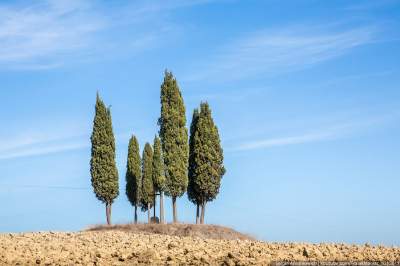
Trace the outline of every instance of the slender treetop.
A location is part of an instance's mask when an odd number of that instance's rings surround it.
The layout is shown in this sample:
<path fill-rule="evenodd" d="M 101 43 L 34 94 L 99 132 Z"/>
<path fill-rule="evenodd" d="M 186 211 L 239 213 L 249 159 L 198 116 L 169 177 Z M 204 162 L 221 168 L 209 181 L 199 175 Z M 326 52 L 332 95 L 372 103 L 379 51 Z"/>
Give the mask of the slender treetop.
<path fill-rule="evenodd" d="M 205 201 L 212 201 L 218 194 L 222 177 L 225 173 L 225 169 L 223 163 L 223 151 L 220 142 L 218 130 L 213 121 L 208 103 L 201 103 L 201 108 L 192 142 L 193 142 L 193 159 L 195 167 L 192 171 L 194 185 L 196 194 L 196 198 L 200 198 Z"/>
<path fill-rule="evenodd" d="M 195 174 L 195 170 L 197 166 L 195 160 L 194 143 L 194 139 L 197 128 L 197 124 L 199 117 L 199 112 L 197 108 L 193 110 L 193 113 L 192 120 L 190 128 L 189 149 L 189 166 L 188 171 L 189 179 L 187 192 L 189 200 L 195 204 L 201 204 L 201 199 L 197 196 L 199 196 L 199 194 L 196 190 L 195 183 L 194 184 Z"/>
<path fill-rule="evenodd" d="M 93 131 L 91 138 L 92 147 L 91 150 L 91 180 L 95 195 L 101 201 L 105 203 L 111 204 L 118 195 L 119 194 L 118 179 L 118 173 L 115 161 L 115 141 L 112 127 L 111 112 L 105 105 L 97 93 Z"/>
<path fill-rule="evenodd" d="M 128 153 L 127 165 L 126 180 L 126 194 L 130 202 L 134 206 L 140 205 L 140 194 L 142 181 L 141 178 L 141 161 L 139 149 L 139 145 L 136 137 L 132 136 L 129 142 Z"/>
<path fill-rule="evenodd" d="M 153 185 L 152 168 L 152 163 L 153 153 L 151 145 L 147 142 L 143 151 L 142 162 L 142 185 L 141 198 L 142 208 L 143 210 L 147 210 L 148 206 L 148 204 L 152 205 L 153 203 L 154 189 Z"/>
<path fill-rule="evenodd" d="M 161 142 L 157 135 L 154 139 L 153 150 L 153 168 L 152 172 L 153 178 L 154 190 L 158 192 L 164 191 L 166 179 L 165 180 L 164 165 L 162 155 L 162 151 Z"/>
<path fill-rule="evenodd" d="M 186 124 L 185 108 L 183 99 L 176 80 L 173 76 L 171 72 L 166 71 L 163 83 L 161 86 L 161 116 L 159 119 L 160 131 L 160 135 L 162 143 L 162 148 L 165 167 L 166 185 L 166 194 L 173 197 L 180 197 L 185 193 L 188 183 L 188 155 L 189 151 L 188 146 L 188 134 Z"/>

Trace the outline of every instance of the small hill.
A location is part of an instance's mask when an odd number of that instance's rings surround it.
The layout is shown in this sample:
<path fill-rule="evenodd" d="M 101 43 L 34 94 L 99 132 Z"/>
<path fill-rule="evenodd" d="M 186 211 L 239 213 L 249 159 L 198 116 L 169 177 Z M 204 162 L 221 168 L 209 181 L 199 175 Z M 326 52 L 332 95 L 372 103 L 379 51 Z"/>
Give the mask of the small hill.
<path fill-rule="evenodd" d="M 151 234 L 157 234 L 174 236 L 187 237 L 195 237 L 203 239 L 230 240 L 255 240 L 254 238 L 244 234 L 236 231 L 230 228 L 216 225 L 205 225 L 185 224 L 181 224 L 127 224 L 110 226 L 102 225 L 91 227 L 85 231 L 123 231 L 136 233 Z"/>

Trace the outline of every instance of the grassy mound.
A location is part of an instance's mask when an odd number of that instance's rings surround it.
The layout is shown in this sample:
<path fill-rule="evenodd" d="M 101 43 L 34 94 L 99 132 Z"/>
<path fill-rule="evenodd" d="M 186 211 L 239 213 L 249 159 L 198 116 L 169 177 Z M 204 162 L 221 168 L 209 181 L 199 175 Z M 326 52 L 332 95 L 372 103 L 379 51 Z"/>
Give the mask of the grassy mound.
<path fill-rule="evenodd" d="M 213 225 L 206 225 L 184 224 L 121 224 L 111 226 L 101 225 L 95 226 L 88 229 L 85 231 L 106 231 L 110 230 L 127 231 L 137 233 L 154 234 L 169 235 L 173 236 L 196 237 L 204 239 L 231 240 L 256 240 L 249 236 L 236 231 L 230 228 L 221 226 Z"/>

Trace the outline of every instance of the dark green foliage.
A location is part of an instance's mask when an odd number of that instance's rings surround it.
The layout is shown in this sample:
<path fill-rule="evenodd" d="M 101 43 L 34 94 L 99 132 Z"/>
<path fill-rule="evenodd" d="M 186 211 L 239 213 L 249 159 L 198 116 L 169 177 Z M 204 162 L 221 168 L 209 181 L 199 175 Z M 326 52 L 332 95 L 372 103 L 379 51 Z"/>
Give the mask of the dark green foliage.
<path fill-rule="evenodd" d="M 166 179 L 165 178 L 164 169 L 164 165 L 163 163 L 161 142 L 157 135 L 154 139 L 153 150 L 154 148 L 153 157 L 153 162 L 152 160 L 153 166 L 153 170 L 152 170 L 154 189 L 157 193 L 158 192 L 164 191 Z"/>
<path fill-rule="evenodd" d="M 132 136 L 129 142 L 128 153 L 127 163 L 126 182 L 126 194 L 132 206 L 136 206 L 140 204 L 140 196 L 142 180 L 141 179 L 141 160 L 140 156 L 139 145 L 136 137 Z"/>
<path fill-rule="evenodd" d="M 189 152 L 188 145 L 188 134 L 186 126 L 185 108 L 182 96 L 177 83 L 171 72 L 166 71 L 163 83 L 161 86 L 161 116 L 159 120 L 160 130 L 160 135 L 162 143 L 162 148 L 165 168 L 166 184 L 166 194 L 174 198 L 182 196 L 186 191 L 188 183 L 188 156 Z"/>
<path fill-rule="evenodd" d="M 141 200 L 141 204 L 142 210 L 148 210 L 148 206 L 150 203 L 150 207 L 153 203 L 154 191 L 153 183 L 152 170 L 152 163 L 153 153 L 151 145 L 147 142 L 143 151 L 142 162 L 142 181 Z"/>
<path fill-rule="evenodd" d="M 201 200 L 202 199 L 198 198 L 199 194 L 196 191 L 195 183 L 194 182 L 196 165 L 195 163 L 194 140 L 195 133 L 197 129 L 197 124 L 199 117 L 199 113 L 197 107 L 193 112 L 192 120 L 190 128 L 189 149 L 189 162 L 188 175 L 189 179 L 187 191 L 188 196 L 189 200 L 195 204 L 201 204 Z"/>
<path fill-rule="evenodd" d="M 195 199 L 196 200 L 201 199 L 203 203 L 214 200 L 218 194 L 222 177 L 225 173 L 225 169 L 223 165 L 223 151 L 220 142 L 218 130 L 213 121 L 208 103 L 201 103 L 200 113 L 197 120 L 194 125 L 195 129 L 193 129 L 194 134 L 191 138 L 192 149 L 190 170 L 192 182 L 193 182 L 191 190 L 191 200 Z"/>
<path fill-rule="evenodd" d="M 115 161 L 115 141 L 113 133 L 111 115 L 110 109 L 105 107 L 105 105 L 97 94 L 93 132 L 91 138 L 92 147 L 91 150 L 91 180 L 94 192 L 97 198 L 104 203 L 111 205 L 114 200 L 119 194 L 118 179 L 118 173 Z"/>

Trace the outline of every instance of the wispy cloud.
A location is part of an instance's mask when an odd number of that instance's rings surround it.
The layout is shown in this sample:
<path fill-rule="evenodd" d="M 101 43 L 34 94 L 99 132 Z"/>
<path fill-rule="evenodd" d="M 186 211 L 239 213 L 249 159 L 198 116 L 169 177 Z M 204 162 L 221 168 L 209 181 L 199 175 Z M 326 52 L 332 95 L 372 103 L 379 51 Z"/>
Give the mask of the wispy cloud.
<path fill-rule="evenodd" d="M 18 150 L 9 151 L 5 152 L 0 152 L 0 160 L 19 158 L 26 157 L 45 155 L 70 151 L 88 147 L 91 145 L 87 142 L 72 142 L 74 143 L 58 144 L 43 145 L 31 147 L 24 147 Z"/>
<path fill-rule="evenodd" d="M 397 121 L 400 117 L 399 111 L 391 114 L 387 115 L 365 118 L 361 120 L 357 120 L 352 122 L 345 122 L 337 124 L 320 129 L 310 130 L 305 133 L 295 134 L 290 136 L 269 137 L 243 142 L 229 149 L 231 151 L 244 151 L 269 148 L 274 147 L 310 143 L 333 140 L 348 137 L 360 131 L 390 122 Z"/>
<path fill-rule="evenodd" d="M 125 55 L 137 53 L 162 42 L 160 39 L 167 36 L 174 28 L 167 20 L 166 14 L 175 9 L 210 2 L 204 0 L 191 2 L 175 0 L 171 1 L 164 1 L 113 3 L 103 3 L 92 0 L 43 0 L 31 2 L 28 4 L 19 2 L 15 3 L 0 3 L 0 68 L 5 69 L 41 70 L 59 67 L 71 62 L 82 62 L 103 57 L 110 51 L 114 51 L 113 56 L 124 50 Z M 130 39 L 125 39 L 128 34 Z M 126 31 L 127 27 L 131 31 Z"/>
<path fill-rule="evenodd" d="M 318 28 L 314 26 L 306 27 L 300 27 L 299 26 L 276 29 L 269 29 L 258 31 L 235 40 L 230 44 L 224 46 L 217 51 L 215 55 L 207 59 L 207 63 L 197 67 L 195 75 L 188 75 L 188 80 L 212 79 L 213 80 L 234 80 L 263 75 L 268 75 L 305 68 L 340 56 L 348 52 L 354 48 L 372 42 L 377 31 L 375 27 L 365 27 L 343 30 L 339 30 L 324 28 Z"/>
<path fill-rule="evenodd" d="M 76 118 L 70 119 L 61 119 L 59 118 L 55 120 L 39 121 L 33 124 L 19 124 L 15 126 L 10 126 L 6 132 L 0 132 L 0 160 L 12 159 L 19 158 L 52 154 L 84 148 L 90 146 L 90 129 L 91 125 L 86 123 L 85 121 L 81 121 Z"/>
<path fill-rule="evenodd" d="M 85 149 L 90 148 L 91 144 L 90 139 L 90 133 L 84 129 L 77 131 L 71 130 L 68 132 L 64 133 L 63 130 L 47 132 L 27 132 L 26 134 L 14 137 L 3 138 L 0 144 L 0 160 L 16 159 L 20 158 L 41 156 Z M 124 132 L 123 133 L 114 134 L 118 144 L 125 144 L 131 135 L 131 133 Z M 87 132 L 84 134 L 78 132 L 80 132 Z M 69 130 L 64 128 L 64 130 Z"/>
<path fill-rule="evenodd" d="M 0 187 L 4 189 L 33 189 L 56 190 L 86 190 L 90 189 L 89 187 L 85 187 L 67 186 L 58 186 L 38 185 L 21 185 L 19 184 L 17 185 L 1 184 Z"/>
<path fill-rule="evenodd" d="M 64 55 L 79 51 L 88 46 L 91 34 L 101 29 L 104 25 L 104 21 L 99 17 L 89 11 L 90 5 L 85 1 L 68 1 L 63 0 L 59 1 L 38 1 L 31 5 L 27 6 L 4 4 L 0 6 L 0 67 L 8 66 L 12 68 L 22 67 L 27 68 L 48 68 L 60 65 L 59 59 Z"/>
<path fill-rule="evenodd" d="M 238 150 L 239 151 L 266 148 L 277 146 L 282 146 L 312 142 L 327 140 L 337 137 L 337 135 L 333 132 L 321 132 L 319 133 L 312 133 L 303 135 L 287 137 L 283 137 L 264 139 L 250 142 L 242 144 L 234 150 Z"/>
<path fill-rule="evenodd" d="M 68 135 L 64 134 L 58 134 L 58 132 L 53 132 L 53 134 L 48 134 L 44 133 L 40 134 L 29 133 L 20 136 L 14 137 L 4 140 L 0 143 L 0 160 L 12 159 L 17 158 L 36 156 L 51 154 L 74 150 L 89 147 L 90 143 L 88 139 L 89 137 L 85 135 L 72 134 Z"/>

